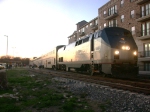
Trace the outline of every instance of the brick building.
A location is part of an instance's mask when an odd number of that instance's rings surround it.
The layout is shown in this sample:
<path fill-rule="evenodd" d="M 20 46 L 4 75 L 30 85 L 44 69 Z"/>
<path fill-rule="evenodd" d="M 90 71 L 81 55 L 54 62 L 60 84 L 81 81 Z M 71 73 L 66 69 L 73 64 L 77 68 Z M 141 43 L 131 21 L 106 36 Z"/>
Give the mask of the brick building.
<path fill-rule="evenodd" d="M 77 31 L 74 31 L 73 34 L 68 37 L 69 41 L 69 43 L 71 43 L 84 37 L 90 34 L 91 33 L 92 33 L 98 30 L 98 17 L 97 17 L 92 20 L 88 22 L 87 22 L 84 20 L 80 22 L 79 22 L 75 25 L 77 25 Z"/>
<path fill-rule="evenodd" d="M 73 34 L 68 37 L 69 41 L 69 43 L 71 43 L 87 35 L 105 27 L 113 27 L 111 26 L 118 27 L 122 27 L 131 31 L 132 34 L 136 43 L 138 46 L 138 54 L 139 58 L 138 59 L 139 63 L 140 71 L 150 71 L 150 0 L 111 0 L 98 9 L 98 17 L 97 17 L 92 20 L 88 22 L 84 21 L 82 21 L 76 24 L 77 25 L 77 29 Z"/>

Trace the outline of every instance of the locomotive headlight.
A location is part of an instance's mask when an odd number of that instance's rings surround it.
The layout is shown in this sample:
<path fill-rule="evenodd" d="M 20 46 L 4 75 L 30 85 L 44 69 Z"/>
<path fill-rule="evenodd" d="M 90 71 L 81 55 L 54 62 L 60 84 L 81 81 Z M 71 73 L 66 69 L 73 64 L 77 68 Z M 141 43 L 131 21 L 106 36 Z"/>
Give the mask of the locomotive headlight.
<path fill-rule="evenodd" d="M 130 47 L 128 46 L 122 46 L 122 49 L 125 50 L 130 50 Z"/>
<path fill-rule="evenodd" d="M 122 46 L 122 49 L 125 50 L 125 46 Z"/>
<path fill-rule="evenodd" d="M 115 52 L 115 55 L 118 55 L 119 53 L 119 51 L 117 49 Z"/>
<path fill-rule="evenodd" d="M 137 52 L 135 51 L 132 53 L 135 55 L 137 55 Z"/>
<path fill-rule="evenodd" d="M 126 50 L 130 50 L 130 47 L 128 46 L 126 46 Z"/>

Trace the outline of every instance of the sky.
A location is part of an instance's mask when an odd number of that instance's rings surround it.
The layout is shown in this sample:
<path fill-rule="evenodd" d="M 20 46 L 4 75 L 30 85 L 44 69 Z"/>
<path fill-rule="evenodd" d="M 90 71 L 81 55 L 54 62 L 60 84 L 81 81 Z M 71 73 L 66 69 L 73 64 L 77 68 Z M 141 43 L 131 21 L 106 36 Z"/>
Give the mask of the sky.
<path fill-rule="evenodd" d="M 7 53 L 7 45 L 8 45 L 8 55 L 10 55 L 16 57 L 29 58 L 38 57 L 42 55 L 47 53 L 56 46 L 59 45 L 67 45 L 68 43 L 68 37 L 73 34 L 73 33 L 76 29 L 76 24 L 81 21 L 85 20 L 88 22 L 98 16 L 98 8 L 99 8 L 108 2 L 110 0 L 0 0 L 0 56 L 5 56 Z M 8 40 L 8 44 L 7 44 L 7 40 Z"/>

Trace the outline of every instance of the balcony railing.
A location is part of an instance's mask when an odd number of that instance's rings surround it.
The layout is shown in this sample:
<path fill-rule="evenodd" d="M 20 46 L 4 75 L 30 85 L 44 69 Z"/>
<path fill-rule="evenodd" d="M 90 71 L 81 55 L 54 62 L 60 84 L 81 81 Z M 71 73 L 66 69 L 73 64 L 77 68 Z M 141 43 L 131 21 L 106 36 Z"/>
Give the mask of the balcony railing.
<path fill-rule="evenodd" d="M 145 39 L 150 39 L 150 29 L 146 29 L 148 30 L 144 30 L 136 32 L 136 34 L 137 38 L 142 40 Z"/>
<path fill-rule="evenodd" d="M 147 11 L 143 11 L 139 14 L 137 12 L 136 16 L 136 20 L 139 22 L 141 22 L 146 21 L 150 19 L 150 12 L 149 14 L 148 10 L 150 10 L 149 8 Z"/>
<path fill-rule="evenodd" d="M 118 27 L 118 24 L 110 24 L 109 27 Z"/>
<path fill-rule="evenodd" d="M 150 57 L 150 51 L 142 51 L 138 52 L 138 54 L 139 58 Z"/>
<path fill-rule="evenodd" d="M 104 18 L 107 20 L 114 18 L 117 16 L 118 16 L 117 10 L 113 11 L 114 12 L 104 14 Z"/>
<path fill-rule="evenodd" d="M 143 4 L 149 1 L 150 0 L 136 0 L 136 2 L 135 3 L 139 5 Z"/>

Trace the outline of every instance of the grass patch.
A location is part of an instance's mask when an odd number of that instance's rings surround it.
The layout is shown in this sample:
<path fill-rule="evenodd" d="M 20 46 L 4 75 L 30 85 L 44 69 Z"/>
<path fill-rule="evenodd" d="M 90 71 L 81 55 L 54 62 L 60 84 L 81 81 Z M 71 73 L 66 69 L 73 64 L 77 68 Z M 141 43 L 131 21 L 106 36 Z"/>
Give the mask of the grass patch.
<path fill-rule="evenodd" d="M 7 93 L 7 97 L 0 97 L 0 112 L 20 112 L 25 110 L 28 112 L 32 112 L 32 110 L 37 110 L 37 111 L 48 108 L 48 109 L 56 107 L 60 112 L 95 112 L 92 110 L 90 110 L 90 106 L 84 101 L 86 100 L 82 101 L 79 102 L 77 97 L 72 94 L 71 92 L 67 91 L 61 92 L 63 91 L 62 89 L 58 89 L 58 87 L 55 87 L 51 86 L 60 83 L 58 82 L 53 82 L 51 81 L 49 76 L 46 77 L 46 75 L 38 74 L 34 74 L 34 75 L 26 70 L 27 69 L 12 69 L 7 71 L 8 88 L 9 89 L 0 91 L 0 94 L 1 96 Z M 88 105 L 88 108 L 85 109 L 84 107 L 86 106 Z M 83 97 L 87 95 L 85 94 L 83 94 Z M 64 94 L 67 94 L 65 98 L 64 95 Z"/>
<path fill-rule="evenodd" d="M 20 112 L 21 110 L 21 108 L 15 104 L 16 102 L 16 100 L 15 99 L 5 98 L 0 98 L 0 112 Z"/>

